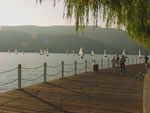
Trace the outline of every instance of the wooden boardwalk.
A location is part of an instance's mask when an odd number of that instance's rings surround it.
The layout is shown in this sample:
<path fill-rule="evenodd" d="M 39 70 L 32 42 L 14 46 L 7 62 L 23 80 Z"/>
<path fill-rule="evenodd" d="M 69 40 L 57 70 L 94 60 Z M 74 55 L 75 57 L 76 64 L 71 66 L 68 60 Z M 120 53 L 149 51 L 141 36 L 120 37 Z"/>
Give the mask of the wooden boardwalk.
<path fill-rule="evenodd" d="M 128 67 L 128 72 L 124 73 L 114 72 L 110 69 L 100 71 L 96 73 L 90 72 L 81 74 L 76 76 L 68 77 L 63 80 L 57 80 L 46 83 L 24 88 L 23 90 L 18 90 L 12 91 L 5 93 L 0 93 L 0 113 L 142 113 L 142 105 L 143 79 L 139 80 L 135 79 L 138 74 L 139 76 L 139 72 L 144 72 L 144 65 L 133 65 Z"/>

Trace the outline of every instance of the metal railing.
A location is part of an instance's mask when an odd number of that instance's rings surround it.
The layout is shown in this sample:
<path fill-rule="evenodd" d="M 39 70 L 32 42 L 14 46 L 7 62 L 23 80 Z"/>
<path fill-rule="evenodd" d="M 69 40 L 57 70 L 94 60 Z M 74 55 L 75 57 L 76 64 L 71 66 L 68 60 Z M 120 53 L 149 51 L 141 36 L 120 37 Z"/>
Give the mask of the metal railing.
<path fill-rule="evenodd" d="M 66 63 L 63 61 L 61 61 L 61 63 L 57 65 L 50 65 L 45 62 L 43 65 L 41 65 L 33 67 L 25 67 L 20 64 L 17 65 L 19 66 L 5 71 L 1 71 L 0 74 L 0 76 L 7 74 L 5 73 L 10 73 L 14 71 L 16 71 L 18 73 L 16 78 L 6 82 L 0 82 L 0 90 L 3 89 L 7 90 L 7 88 L 3 88 L 6 86 L 14 84 L 14 83 L 17 84 L 17 89 L 23 89 L 22 82 L 30 82 L 37 81 L 46 83 L 51 77 L 64 79 L 65 75 L 76 75 L 80 73 L 92 71 L 93 69 L 93 64 L 97 63 L 98 65 L 99 63 L 99 69 L 109 68 L 113 67 L 111 65 L 111 59 L 109 58 L 102 58 L 98 61 L 90 62 L 86 60 L 81 62 L 75 61 L 72 64 Z M 137 57 L 136 59 L 132 58 L 128 58 L 126 62 L 127 65 L 134 64 L 135 64 L 144 63 L 142 62 L 137 60 Z M 38 70 L 40 71 L 37 71 Z"/>

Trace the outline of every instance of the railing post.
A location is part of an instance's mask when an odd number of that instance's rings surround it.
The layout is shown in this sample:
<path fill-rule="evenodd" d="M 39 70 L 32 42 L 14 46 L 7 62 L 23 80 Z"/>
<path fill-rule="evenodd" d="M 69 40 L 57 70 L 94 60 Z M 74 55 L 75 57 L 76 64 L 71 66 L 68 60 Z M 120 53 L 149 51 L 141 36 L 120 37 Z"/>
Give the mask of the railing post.
<path fill-rule="evenodd" d="M 128 57 L 128 65 L 130 65 L 130 59 Z"/>
<path fill-rule="evenodd" d="M 43 82 L 46 83 L 47 81 L 47 63 L 45 61 L 44 66 L 44 71 L 43 75 L 44 73 L 43 78 Z"/>
<path fill-rule="evenodd" d="M 21 87 L 21 64 L 18 64 L 18 88 L 20 91 Z"/>
<path fill-rule="evenodd" d="M 132 64 L 134 64 L 134 59 L 132 57 Z"/>
<path fill-rule="evenodd" d="M 61 66 L 62 68 L 61 72 L 62 70 L 62 80 L 64 77 L 64 61 L 61 61 Z"/>
<path fill-rule="evenodd" d="M 87 72 L 87 60 L 85 60 L 85 72 Z"/>
<path fill-rule="evenodd" d="M 101 60 L 101 69 L 103 69 L 103 57 Z"/>
<path fill-rule="evenodd" d="M 109 68 L 109 57 L 107 60 L 107 68 Z"/>
<path fill-rule="evenodd" d="M 136 65 L 137 63 L 137 56 L 136 58 Z"/>
<path fill-rule="evenodd" d="M 77 75 L 77 61 L 75 59 L 74 64 L 74 74 Z"/>

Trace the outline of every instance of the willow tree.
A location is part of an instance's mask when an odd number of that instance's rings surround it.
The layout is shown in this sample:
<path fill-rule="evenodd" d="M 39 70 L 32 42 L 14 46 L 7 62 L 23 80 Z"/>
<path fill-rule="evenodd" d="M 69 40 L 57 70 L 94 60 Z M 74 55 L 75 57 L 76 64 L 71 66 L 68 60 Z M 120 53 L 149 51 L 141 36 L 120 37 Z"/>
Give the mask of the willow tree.
<path fill-rule="evenodd" d="M 123 28 L 128 34 L 130 39 L 136 40 L 138 42 L 143 44 L 148 47 L 150 47 L 150 0 L 64 0 L 65 6 L 65 13 L 67 18 L 75 18 L 76 23 L 76 29 L 78 30 L 87 26 L 92 16 L 93 21 L 94 19 L 94 23 L 97 27 L 97 24 L 99 20 L 103 20 L 106 24 L 107 27 L 110 27 L 115 24 L 116 26 L 117 24 L 117 28 L 121 29 Z M 57 0 L 54 0 L 54 2 L 57 2 Z M 43 0 L 39 0 L 41 1 Z"/>

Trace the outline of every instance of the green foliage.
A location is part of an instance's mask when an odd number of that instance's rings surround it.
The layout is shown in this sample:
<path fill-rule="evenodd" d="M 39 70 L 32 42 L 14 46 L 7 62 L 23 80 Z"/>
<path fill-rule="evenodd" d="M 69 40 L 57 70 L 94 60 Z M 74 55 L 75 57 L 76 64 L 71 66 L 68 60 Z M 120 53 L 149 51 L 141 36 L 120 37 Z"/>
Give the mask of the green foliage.
<path fill-rule="evenodd" d="M 123 27 L 128 34 L 130 38 L 130 39 L 135 40 L 139 43 L 141 43 L 148 47 L 150 47 L 150 0 L 64 0 L 65 2 L 66 14 L 67 18 L 75 18 L 76 22 L 76 30 L 78 30 L 84 28 L 89 22 L 89 17 L 91 20 L 91 16 L 93 17 L 94 23 L 97 27 L 97 24 L 100 19 L 106 22 L 106 26 L 109 27 L 115 24 L 118 26 L 116 27 L 122 29 Z"/>

